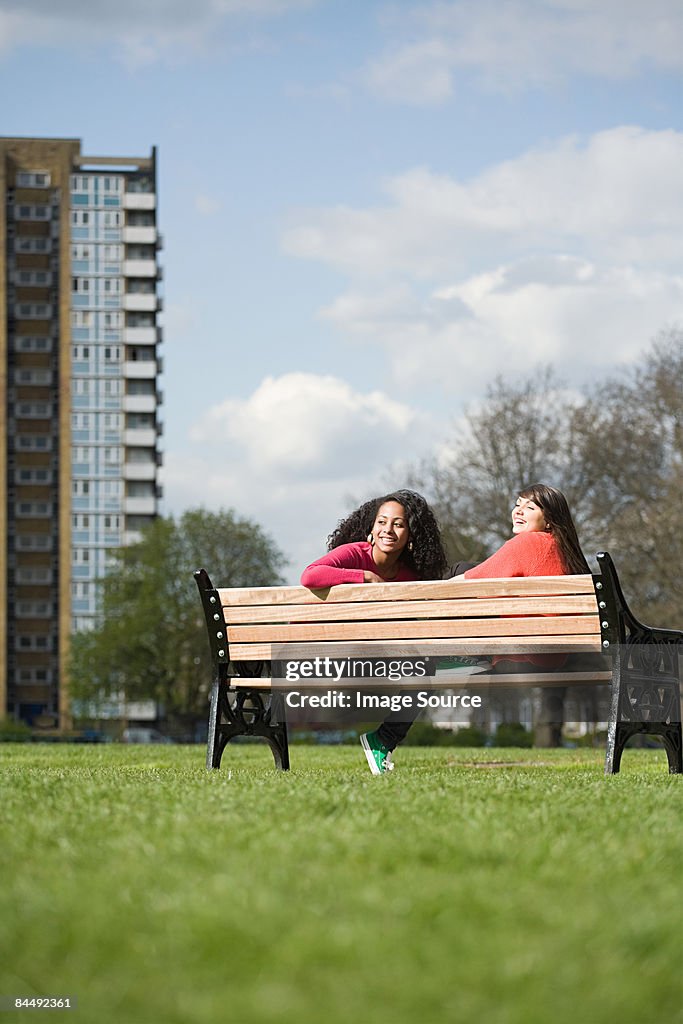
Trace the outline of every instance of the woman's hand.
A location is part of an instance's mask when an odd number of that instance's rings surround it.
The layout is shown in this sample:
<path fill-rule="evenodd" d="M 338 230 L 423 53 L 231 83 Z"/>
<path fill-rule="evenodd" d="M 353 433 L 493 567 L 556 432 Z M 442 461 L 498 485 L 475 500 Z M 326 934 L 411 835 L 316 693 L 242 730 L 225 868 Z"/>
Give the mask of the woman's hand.
<path fill-rule="evenodd" d="M 364 570 L 364 583 L 382 583 L 386 582 L 377 574 L 373 572 L 368 570 Z"/>

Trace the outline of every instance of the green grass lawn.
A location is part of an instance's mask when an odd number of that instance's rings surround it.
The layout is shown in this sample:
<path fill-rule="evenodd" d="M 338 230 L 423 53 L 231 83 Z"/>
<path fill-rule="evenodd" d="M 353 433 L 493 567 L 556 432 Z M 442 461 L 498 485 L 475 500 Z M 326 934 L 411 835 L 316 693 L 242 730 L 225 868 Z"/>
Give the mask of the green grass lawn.
<path fill-rule="evenodd" d="M 664 752 L 627 749 L 619 776 L 604 778 L 602 751 L 401 749 L 393 774 L 373 779 L 358 748 L 293 747 L 291 773 L 276 773 L 268 749 L 259 745 L 228 746 L 220 772 L 207 773 L 200 747 L 1 745 L 0 750 L 1 821 L 0 995 L 75 995 L 79 1008 L 58 1018 L 97 1024 L 223 1024 L 324 1024 L 430 1024 L 441 1021 L 462 1024 L 670 1024 L 681 1019 L 681 932 L 683 904 L 680 818 L 683 778 L 668 775 Z M 0 1013 L 1 1020 L 35 1019 L 38 1012 Z"/>

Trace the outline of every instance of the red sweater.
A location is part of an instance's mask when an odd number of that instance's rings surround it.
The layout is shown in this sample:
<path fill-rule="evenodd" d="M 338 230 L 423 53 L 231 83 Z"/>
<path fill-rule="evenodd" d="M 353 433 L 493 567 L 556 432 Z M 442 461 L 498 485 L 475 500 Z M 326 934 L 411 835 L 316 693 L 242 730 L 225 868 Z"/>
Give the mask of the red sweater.
<path fill-rule="evenodd" d="M 482 563 L 465 572 L 465 578 L 470 579 L 565 575 L 569 572 L 562 558 L 554 537 L 550 532 L 533 531 L 516 534 L 488 559 Z"/>
<path fill-rule="evenodd" d="M 555 539 L 550 532 L 533 531 L 516 534 L 488 559 L 475 567 L 466 571 L 464 575 L 466 579 L 476 579 L 530 576 L 549 576 L 566 575 L 569 571 L 563 561 Z M 532 655 L 501 655 L 493 658 L 494 665 L 500 661 L 524 662 L 547 668 L 561 667 L 566 660 L 566 655 L 549 653 Z"/>
<path fill-rule="evenodd" d="M 381 571 L 374 561 L 370 543 L 363 541 L 338 546 L 308 566 L 301 575 L 301 584 L 311 589 L 320 589 L 344 583 L 364 583 L 364 571 L 369 571 L 381 576 Z M 417 580 L 419 576 L 399 559 L 397 574 L 389 582 L 396 582 Z"/>

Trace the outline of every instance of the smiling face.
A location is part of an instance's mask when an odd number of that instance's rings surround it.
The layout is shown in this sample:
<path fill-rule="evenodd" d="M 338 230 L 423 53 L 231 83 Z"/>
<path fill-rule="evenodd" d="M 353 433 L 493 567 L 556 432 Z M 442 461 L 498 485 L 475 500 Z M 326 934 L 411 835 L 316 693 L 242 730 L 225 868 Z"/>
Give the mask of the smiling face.
<path fill-rule="evenodd" d="M 409 542 L 409 532 L 405 510 L 402 505 L 394 501 L 388 501 L 381 505 L 377 513 L 372 529 L 373 550 L 378 554 L 398 557 Z"/>
<path fill-rule="evenodd" d="M 512 511 L 512 534 L 543 531 L 550 529 L 541 507 L 532 499 L 519 496 Z"/>

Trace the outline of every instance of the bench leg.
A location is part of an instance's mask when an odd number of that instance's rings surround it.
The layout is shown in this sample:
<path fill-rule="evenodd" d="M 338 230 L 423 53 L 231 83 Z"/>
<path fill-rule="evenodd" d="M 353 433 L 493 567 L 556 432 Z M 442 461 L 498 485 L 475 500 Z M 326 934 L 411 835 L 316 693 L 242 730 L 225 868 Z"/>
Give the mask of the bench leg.
<path fill-rule="evenodd" d="M 258 690 L 246 690 L 232 691 L 234 698 L 231 702 L 226 682 L 214 683 L 211 694 L 206 765 L 208 770 L 219 768 L 224 750 L 229 741 L 238 736 L 256 736 L 264 738 L 271 748 L 276 768 L 284 771 L 290 768 L 287 731 L 281 694 L 265 695 L 269 702 L 265 705 L 263 692 Z"/>
<path fill-rule="evenodd" d="M 635 735 L 641 734 L 661 736 L 666 751 L 670 774 L 683 774 L 683 748 L 681 723 L 626 723 L 622 722 L 610 727 L 608 734 L 605 774 L 615 774 L 619 772 L 622 754 L 627 743 Z"/>
<path fill-rule="evenodd" d="M 207 770 L 219 769 L 223 751 L 228 740 L 223 737 L 220 730 L 221 710 L 220 690 L 221 684 L 213 682 L 210 698 L 206 763 Z"/>
<path fill-rule="evenodd" d="M 282 693 L 272 692 L 269 707 L 267 713 L 267 719 L 269 734 L 267 738 L 273 754 L 275 765 L 279 770 L 286 771 L 290 769 L 287 729 L 284 708 L 284 697 Z"/>

